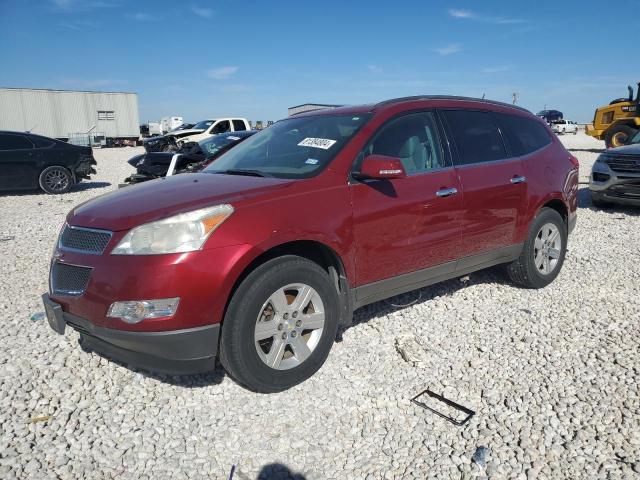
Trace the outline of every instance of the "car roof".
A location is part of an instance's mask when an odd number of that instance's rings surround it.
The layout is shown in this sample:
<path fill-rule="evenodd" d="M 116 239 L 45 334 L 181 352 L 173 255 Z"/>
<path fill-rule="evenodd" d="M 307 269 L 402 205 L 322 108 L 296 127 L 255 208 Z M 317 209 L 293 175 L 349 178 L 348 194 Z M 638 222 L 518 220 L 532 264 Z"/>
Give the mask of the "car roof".
<path fill-rule="evenodd" d="M 0 130 L 0 134 L 7 134 L 22 135 L 38 137 L 43 138 L 50 140 L 57 140 L 53 138 L 43 135 L 25 131 L 18 131 Z"/>
<path fill-rule="evenodd" d="M 29 135 L 33 135 L 29 132 L 23 131 L 14 131 L 4 130 L 0 130 L 0 134 L 12 134 Z"/>
<path fill-rule="evenodd" d="M 387 100 L 373 104 L 370 104 L 313 110 L 292 115 L 292 117 L 303 117 L 321 115 L 345 115 L 369 113 L 370 112 L 378 112 L 390 107 L 405 103 L 425 102 L 426 103 L 452 103 L 446 107 L 453 106 L 457 102 L 474 103 L 486 106 L 497 106 L 505 108 L 514 109 L 522 112 L 531 113 L 526 109 L 519 106 L 497 101 L 472 97 L 441 95 L 423 95 L 417 96 L 401 97 Z"/>

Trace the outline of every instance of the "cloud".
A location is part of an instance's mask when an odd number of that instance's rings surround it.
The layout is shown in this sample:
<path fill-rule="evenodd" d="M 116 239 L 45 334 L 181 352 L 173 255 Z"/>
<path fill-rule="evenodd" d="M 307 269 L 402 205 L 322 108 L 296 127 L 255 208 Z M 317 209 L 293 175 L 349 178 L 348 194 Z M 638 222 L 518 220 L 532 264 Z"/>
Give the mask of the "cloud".
<path fill-rule="evenodd" d="M 460 45 L 461 44 L 449 44 L 449 45 L 442 47 L 438 48 L 434 48 L 433 50 L 442 56 L 447 56 L 456 53 L 460 52 L 462 49 Z"/>
<path fill-rule="evenodd" d="M 481 15 L 469 10 L 459 9 L 449 9 L 448 14 L 452 17 L 458 19 L 463 19 L 488 23 L 505 25 L 510 24 L 518 24 L 526 22 L 523 19 L 510 17 Z"/>
<path fill-rule="evenodd" d="M 233 75 L 238 71 L 238 66 L 223 66 L 225 67 L 220 67 L 208 70 L 207 75 L 211 78 L 219 80 L 230 78 Z"/>
<path fill-rule="evenodd" d="M 458 9 L 449 9 L 448 11 L 449 15 L 455 18 L 474 18 L 475 14 L 472 12 L 468 10 Z"/>
<path fill-rule="evenodd" d="M 370 73 L 378 74 L 383 72 L 383 68 L 376 65 L 370 65 L 372 64 L 366 66 Z"/>
<path fill-rule="evenodd" d="M 209 8 L 204 7 L 200 7 L 196 5 L 191 6 L 191 11 L 196 15 L 203 18 L 211 18 L 213 15 L 213 10 Z"/>
<path fill-rule="evenodd" d="M 504 66 L 487 67 L 482 69 L 481 72 L 484 74 L 492 74 L 506 72 L 511 70 L 514 68 L 510 65 L 502 65 Z"/>

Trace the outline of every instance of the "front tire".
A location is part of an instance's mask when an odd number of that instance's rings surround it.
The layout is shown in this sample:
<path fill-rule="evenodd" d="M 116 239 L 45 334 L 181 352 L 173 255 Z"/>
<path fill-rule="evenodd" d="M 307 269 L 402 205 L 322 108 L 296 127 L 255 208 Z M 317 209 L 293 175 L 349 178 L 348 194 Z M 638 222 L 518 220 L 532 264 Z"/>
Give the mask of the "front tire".
<path fill-rule="evenodd" d="M 605 138 L 606 148 L 612 148 L 627 145 L 637 132 L 637 130 L 627 125 L 614 125 L 613 127 L 609 128 L 606 134 Z"/>
<path fill-rule="evenodd" d="M 284 256 L 266 262 L 247 276 L 237 289 L 232 298 L 224 318 L 220 344 L 220 360 L 226 371 L 237 381 L 252 391 L 266 393 L 283 391 L 308 379 L 322 366 L 328 355 L 336 335 L 339 315 L 339 300 L 337 292 L 327 272 L 315 263 L 297 256 Z"/>
<path fill-rule="evenodd" d="M 529 234 L 519 258 L 506 267 L 510 278 L 514 283 L 526 288 L 538 289 L 547 286 L 556 278 L 560 271 L 565 258 L 568 232 L 565 221 L 557 211 L 549 208 L 543 208 L 530 225 Z"/>
<path fill-rule="evenodd" d="M 60 194 L 67 193 L 73 184 L 73 179 L 69 170 L 60 166 L 51 166 L 44 169 L 39 176 L 39 187 L 45 192 L 49 194 Z"/>

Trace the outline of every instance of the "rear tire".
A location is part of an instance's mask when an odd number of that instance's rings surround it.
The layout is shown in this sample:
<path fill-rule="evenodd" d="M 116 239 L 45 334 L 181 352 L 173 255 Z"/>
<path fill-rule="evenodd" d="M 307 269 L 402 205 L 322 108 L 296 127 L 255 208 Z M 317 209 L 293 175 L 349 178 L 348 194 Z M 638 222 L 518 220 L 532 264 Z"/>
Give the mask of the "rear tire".
<path fill-rule="evenodd" d="M 327 272 L 315 263 L 303 258 L 289 255 L 270 260 L 249 274 L 241 283 L 232 298 L 224 318 L 220 344 L 220 361 L 229 375 L 252 391 L 266 393 L 283 391 L 311 377 L 325 362 L 336 336 L 339 316 L 339 300 L 337 292 Z"/>
<path fill-rule="evenodd" d="M 634 136 L 638 131 L 638 130 L 631 127 L 627 125 L 615 125 L 608 129 L 605 137 L 605 141 L 607 148 L 613 148 L 621 146 L 627 145 Z"/>
<path fill-rule="evenodd" d="M 45 192 L 49 194 L 60 194 L 67 193 L 73 184 L 73 178 L 69 170 L 60 166 L 51 166 L 44 169 L 39 176 L 39 187 Z"/>
<path fill-rule="evenodd" d="M 557 211 L 546 207 L 541 210 L 530 225 L 529 234 L 519 258 L 507 266 L 507 271 L 511 280 L 517 285 L 527 288 L 537 289 L 545 287 L 553 281 L 559 273 L 565 258 L 568 232 L 565 221 Z"/>

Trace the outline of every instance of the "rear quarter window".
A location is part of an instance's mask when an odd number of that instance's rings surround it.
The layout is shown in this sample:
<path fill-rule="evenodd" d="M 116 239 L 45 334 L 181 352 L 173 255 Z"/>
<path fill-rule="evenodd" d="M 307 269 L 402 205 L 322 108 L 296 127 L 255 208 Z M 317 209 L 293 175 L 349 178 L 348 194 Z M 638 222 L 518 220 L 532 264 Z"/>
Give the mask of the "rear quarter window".
<path fill-rule="evenodd" d="M 244 121 L 238 120 L 233 120 L 233 126 L 235 131 L 242 131 L 246 130 L 246 127 Z"/>
<path fill-rule="evenodd" d="M 494 113 L 494 116 L 511 150 L 512 156 L 522 156 L 536 151 L 550 144 L 552 140 L 546 128 L 536 120 L 521 116 L 499 113 Z"/>
<path fill-rule="evenodd" d="M 36 148 L 47 148 L 52 146 L 56 143 L 54 141 L 45 137 L 32 136 L 31 138 L 30 136 L 31 141 L 34 143 Z"/>

